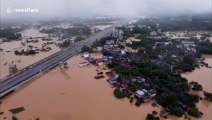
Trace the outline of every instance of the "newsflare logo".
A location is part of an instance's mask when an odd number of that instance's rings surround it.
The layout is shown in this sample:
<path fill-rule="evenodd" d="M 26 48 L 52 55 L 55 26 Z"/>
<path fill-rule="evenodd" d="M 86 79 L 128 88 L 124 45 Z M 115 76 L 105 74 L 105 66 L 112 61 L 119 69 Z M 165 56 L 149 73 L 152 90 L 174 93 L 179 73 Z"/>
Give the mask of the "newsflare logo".
<path fill-rule="evenodd" d="M 7 13 L 12 13 L 12 9 L 11 8 L 7 8 Z"/>
<path fill-rule="evenodd" d="M 6 11 L 8 14 L 15 13 L 38 13 L 39 11 L 39 9 L 37 8 L 31 8 L 27 7 L 29 8 L 7 8 Z"/>

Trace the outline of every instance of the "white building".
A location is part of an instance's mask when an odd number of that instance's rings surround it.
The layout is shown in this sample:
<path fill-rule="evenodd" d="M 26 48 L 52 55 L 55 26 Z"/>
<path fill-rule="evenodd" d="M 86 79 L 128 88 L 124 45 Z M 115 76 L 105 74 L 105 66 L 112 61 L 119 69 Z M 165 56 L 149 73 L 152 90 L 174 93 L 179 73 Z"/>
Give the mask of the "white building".
<path fill-rule="evenodd" d="M 139 98 L 141 98 L 146 94 L 141 90 L 137 90 L 135 95 Z"/>
<path fill-rule="evenodd" d="M 85 58 L 89 58 L 90 56 L 91 55 L 87 52 L 85 52 L 81 55 Z"/>

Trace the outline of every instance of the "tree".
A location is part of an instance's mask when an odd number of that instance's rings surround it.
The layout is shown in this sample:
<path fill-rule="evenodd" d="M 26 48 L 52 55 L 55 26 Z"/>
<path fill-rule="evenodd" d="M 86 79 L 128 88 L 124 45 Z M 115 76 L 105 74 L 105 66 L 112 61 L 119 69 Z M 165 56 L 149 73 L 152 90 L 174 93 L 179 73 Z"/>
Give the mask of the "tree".
<path fill-rule="evenodd" d="M 15 55 L 22 55 L 22 53 L 17 50 L 14 51 Z"/>
<path fill-rule="evenodd" d="M 160 120 L 160 118 L 159 117 L 155 117 L 151 114 L 147 114 L 146 119 L 147 120 Z"/>
<path fill-rule="evenodd" d="M 151 70 L 151 73 L 154 75 L 156 75 L 161 78 L 167 78 L 169 73 L 168 72 L 167 70 L 160 68 L 162 69 L 155 69 Z"/>
<path fill-rule="evenodd" d="M 176 115 L 178 117 L 182 117 L 182 116 L 184 113 L 182 109 L 179 107 L 175 106 L 170 108 L 171 114 Z"/>
<path fill-rule="evenodd" d="M 77 38 L 76 36 L 75 42 L 78 42 L 84 39 L 83 37 L 79 36 Z"/>
<path fill-rule="evenodd" d="M 37 54 L 36 53 L 36 51 L 34 50 L 30 50 L 27 52 L 31 55 Z"/>
<path fill-rule="evenodd" d="M 139 71 L 137 70 L 132 70 L 131 73 L 133 77 L 137 77 L 141 75 Z"/>
<path fill-rule="evenodd" d="M 108 53 L 108 50 L 104 49 L 103 48 L 102 53 L 104 56 L 111 55 L 109 51 Z"/>
<path fill-rule="evenodd" d="M 93 52 L 92 48 L 91 48 L 88 46 L 83 46 L 81 49 L 82 52 Z"/>
<path fill-rule="evenodd" d="M 204 114 L 197 109 L 199 108 L 193 107 L 192 109 L 191 107 L 188 111 L 188 114 L 193 116 L 199 118 Z"/>
<path fill-rule="evenodd" d="M 161 98 L 161 102 L 162 102 L 164 106 L 175 106 L 176 103 L 178 99 L 175 95 L 171 95 L 171 96 L 166 97 L 162 99 Z"/>
<path fill-rule="evenodd" d="M 185 55 L 183 59 L 184 63 L 185 63 L 189 65 L 193 65 L 195 62 L 191 55 L 187 55 L 186 57 Z"/>
<path fill-rule="evenodd" d="M 114 95 L 118 98 L 120 99 L 126 97 L 126 96 L 120 89 L 116 88 L 114 91 Z"/>
<path fill-rule="evenodd" d="M 115 71 L 120 74 L 127 76 L 130 74 L 130 70 L 128 68 L 121 66 L 117 66 L 116 68 L 115 66 Z"/>
<path fill-rule="evenodd" d="M 204 92 L 204 94 L 207 100 L 211 101 L 212 103 L 212 93 Z"/>
<path fill-rule="evenodd" d="M 194 103 L 194 104 L 199 102 L 199 96 L 191 94 L 188 95 L 189 102 Z"/>
<path fill-rule="evenodd" d="M 19 119 L 15 116 L 12 116 L 12 120 L 17 120 Z"/>
<path fill-rule="evenodd" d="M 179 85 L 183 91 L 188 92 L 190 91 L 190 87 L 188 83 L 182 82 L 184 83 L 182 83 Z"/>
<path fill-rule="evenodd" d="M 190 81 L 191 88 L 194 90 L 198 91 L 202 91 L 203 90 L 202 85 L 201 85 L 197 82 L 192 81 L 191 83 Z"/>

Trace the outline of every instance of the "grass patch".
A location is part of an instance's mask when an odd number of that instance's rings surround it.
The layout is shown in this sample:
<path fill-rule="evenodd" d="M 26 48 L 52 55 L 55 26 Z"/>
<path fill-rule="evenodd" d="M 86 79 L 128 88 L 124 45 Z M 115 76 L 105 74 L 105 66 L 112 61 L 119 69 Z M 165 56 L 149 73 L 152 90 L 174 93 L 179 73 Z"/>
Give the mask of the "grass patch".
<path fill-rule="evenodd" d="M 23 107 L 19 107 L 17 108 L 12 109 L 8 110 L 13 114 L 16 114 L 21 112 L 25 110 L 25 108 Z"/>

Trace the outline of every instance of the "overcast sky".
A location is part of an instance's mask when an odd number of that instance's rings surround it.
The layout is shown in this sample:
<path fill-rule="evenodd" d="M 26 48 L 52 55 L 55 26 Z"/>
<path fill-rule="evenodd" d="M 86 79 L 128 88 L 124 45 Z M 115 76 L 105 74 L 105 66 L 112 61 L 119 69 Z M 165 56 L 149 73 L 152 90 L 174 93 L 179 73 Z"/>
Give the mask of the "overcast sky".
<path fill-rule="evenodd" d="M 196 13 L 208 12 L 212 12 L 212 0 L 0 0 L 1 4 L 1 18 L 18 18 L 23 17 L 45 18 L 64 17 L 76 16 L 111 15 L 132 16 L 137 15 L 148 15 L 152 14 L 156 15 L 165 14 Z M 18 13 L 8 14 L 7 11 L 8 8 L 30 8 L 39 9 L 39 13 Z"/>

